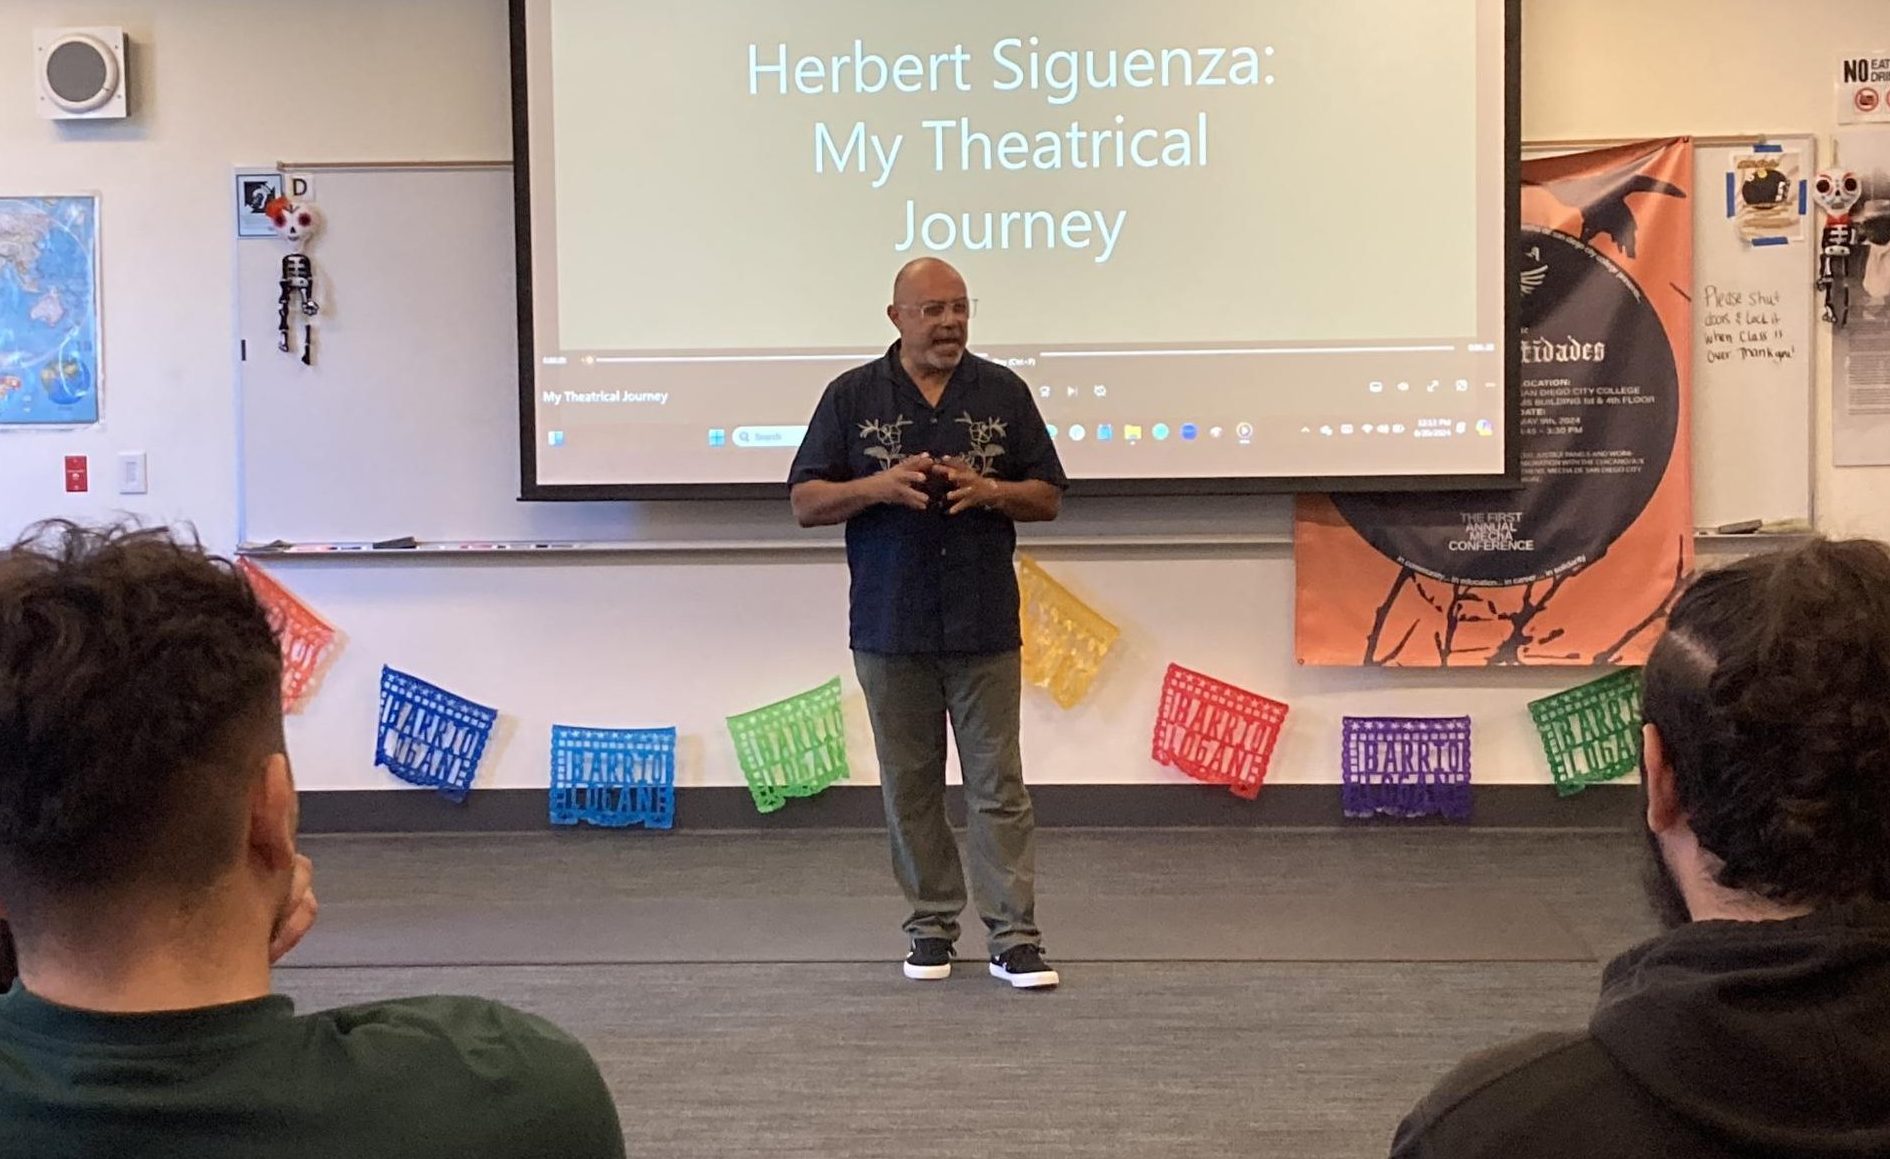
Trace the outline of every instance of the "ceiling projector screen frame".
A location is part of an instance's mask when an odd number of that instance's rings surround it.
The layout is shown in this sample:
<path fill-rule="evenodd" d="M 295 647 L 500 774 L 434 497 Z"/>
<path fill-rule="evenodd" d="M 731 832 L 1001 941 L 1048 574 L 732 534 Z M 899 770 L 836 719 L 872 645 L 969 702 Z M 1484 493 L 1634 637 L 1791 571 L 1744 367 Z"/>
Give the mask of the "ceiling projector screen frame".
<path fill-rule="evenodd" d="M 1500 339 L 1500 372 L 1502 452 L 1500 469 L 1465 473 L 1333 474 L 1235 474 L 1110 477 L 1085 476 L 1072 465 L 1072 495 L 1215 495 L 1309 492 L 1364 492 L 1516 489 L 1520 484 L 1520 158 L 1520 0 L 1496 0 L 1504 9 L 1503 117 L 1504 227 Z M 561 433 L 546 434 L 539 405 L 548 395 L 539 377 L 545 355 L 544 328 L 559 321 L 538 318 L 535 311 L 533 122 L 531 105 L 533 52 L 549 53 L 528 43 L 531 15 L 527 8 L 556 0 L 510 0 L 517 280 L 521 499 L 529 501 L 610 501 L 614 500 L 784 498 L 786 459 L 780 463 L 779 479 L 760 478 L 735 481 L 695 481 L 679 478 L 565 481 L 541 478 L 541 456 L 564 439 Z M 804 368 L 807 381 L 805 411 L 810 414 L 822 386 L 845 366 L 831 359 Z M 1064 429 L 1059 445 L 1068 466 L 1072 455 L 1071 430 Z M 1307 210 L 1308 229 L 1324 228 L 1316 203 Z M 970 349 L 984 353 L 974 319 Z M 1019 367 L 1027 382 L 1038 386 L 1033 370 Z M 971 269 L 973 298 L 979 294 L 975 271 Z M 1187 423 L 1187 438 L 1195 439 L 1196 424 Z M 792 73 L 784 70 L 780 77 L 785 90 Z M 1209 428 L 1201 426 L 1199 438 L 1205 446 Z M 537 174 L 541 194 L 548 175 Z M 886 273 L 889 278 L 897 263 L 887 262 Z M 1226 430 L 1230 441 L 1236 432 L 1231 422 Z M 854 362 L 866 362 L 871 355 L 863 352 Z M 546 144 L 539 142 L 541 169 Z M 1179 447 L 1182 428 L 1177 426 L 1175 447 Z M 1396 213 L 1385 215 L 1396 229 Z M 1212 427 L 1217 440 L 1223 428 Z M 1046 419 L 1057 417 L 1046 407 Z"/>

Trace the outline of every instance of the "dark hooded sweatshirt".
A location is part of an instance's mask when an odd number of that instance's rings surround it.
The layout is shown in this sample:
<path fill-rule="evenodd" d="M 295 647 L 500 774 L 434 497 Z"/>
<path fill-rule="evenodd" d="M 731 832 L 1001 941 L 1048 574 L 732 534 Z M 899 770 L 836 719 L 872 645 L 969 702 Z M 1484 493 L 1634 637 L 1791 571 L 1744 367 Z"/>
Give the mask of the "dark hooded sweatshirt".
<path fill-rule="evenodd" d="M 1831 1159 L 1890 1155 L 1890 904 L 1857 902 L 1784 922 L 1694 922 L 1658 937 L 1615 959 L 1605 972 L 1601 998 L 1585 1033 L 1544 1035 L 1470 1059 L 1444 1080 L 1398 1128 L 1393 1159 L 1696 1159 Z"/>

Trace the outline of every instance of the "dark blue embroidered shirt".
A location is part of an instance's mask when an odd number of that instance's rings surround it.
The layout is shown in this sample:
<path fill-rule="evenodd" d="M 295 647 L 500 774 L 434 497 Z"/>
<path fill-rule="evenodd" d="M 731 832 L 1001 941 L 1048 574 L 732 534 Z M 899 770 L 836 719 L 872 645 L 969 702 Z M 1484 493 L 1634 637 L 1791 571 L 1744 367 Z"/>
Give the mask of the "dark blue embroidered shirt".
<path fill-rule="evenodd" d="M 1002 653 L 1020 647 L 1018 588 L 1012 562 L 1016 537 L 1012 519 L 994 511 L 975 509 L 951 517 L 942 499 L 949 486 L 936 478 L 931 505 L 924 512 L 891 504 L 872 507 L 847 522 L 846 540 L 851 579 L 851 648 L 873 654 Z M 790 485 L 816 480 L 843 482 L 870 475 L 912 455 L 959 456 L 986 475 L 1004 481 L 1041 480 L 1065 488 L 1068 480 L 1028 387 L 1015 372 L 966 352 L 935 407 L 930 406 L 902 367 L 896 342 L 884 357 L 844 373 L 826 388 L 790 472 Z"/>

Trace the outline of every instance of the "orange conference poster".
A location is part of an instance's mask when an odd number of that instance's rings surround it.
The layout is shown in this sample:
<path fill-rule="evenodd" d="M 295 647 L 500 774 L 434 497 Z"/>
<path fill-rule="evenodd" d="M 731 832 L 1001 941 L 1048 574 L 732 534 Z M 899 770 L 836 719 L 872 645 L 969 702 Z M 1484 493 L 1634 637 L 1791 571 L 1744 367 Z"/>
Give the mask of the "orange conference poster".
<path fill-rule="evenodd" d="M 1525 163 L 1522 208 L 1522 350 L 1520 455 L 1524 485 L 1521 491 L 1302 496 L 1296 510 L 1297 656 L 1301 664 L 1400 667 L 1638 664 L 1643 660 L 1693 564 L 1689 423 L 1693 150 L 1689 139 L 1639 144 Z"/>

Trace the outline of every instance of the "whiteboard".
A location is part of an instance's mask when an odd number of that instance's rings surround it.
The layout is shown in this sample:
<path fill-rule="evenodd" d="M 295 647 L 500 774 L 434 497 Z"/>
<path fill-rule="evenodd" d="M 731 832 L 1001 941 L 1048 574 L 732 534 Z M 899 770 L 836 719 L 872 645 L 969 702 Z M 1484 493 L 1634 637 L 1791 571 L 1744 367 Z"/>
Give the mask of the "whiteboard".
<path fill-rule="evenodd" d="M 276 308 L 283 244 L 269 238 L 236 241 L 240 537 L 245 544 L 357 542 L 410 537 L 423 542 L 565 542 L 717 547 L 832 546 L 839 530 L 804 531 L 794 526 L 783 501 L 519 502 L 515 256 L 511 169 L 320 170 L 315 191 L 328 226 L 312 247 L 319 301 L 313 366 L 276 350 Z M 1714 197 L 1735 147 L 1703 147 L 1699 152 L 1694 438 L 1697 524 L 1811 516 L 1811 246 L 1755 250 L 1740 240 Z M 1054 542 L 1112 541 L 1284 542 L 1291 537 L 1291 499 L 1279 496 L 1084 498 L 1054 524 L 1026 529 L 1026 539 Z M 1778 316 L 1799 356 L 1787 364 L 1707 363 L 1698 288 L 1731 285 L 1782 295 Z M 1816 163 L 1807 137 L 1778 139 Z"/>
<path fill-rule="evenodd" d="M 1814 290 L 1817 227 L 1814 208 L 1806 221 L 1803 241 L 1777 246 L 1754 246 L 1745 241 L 1728 213 L 1727 179 L 1735 155 L 1753 152 L 1753 144 L 1712 144 L 1696 148 L 1693 452 L 1696 524 L 1704 528 L 1752 519 L 1813 519 L 1816 302 Z M 1798 135 L 1774 137 L 1767 142 L 1797 156 L 1803 178 L 1814 178 L 1819 164 L 1815 137 Z"/>
<path fill-rule="evenodd" d="M 628 512 L 587 504 L 548 508 L 517 503 L 517 370 L 511 172 L 509 168 L 470 171 L 322 172 L 314 194 L 328 221 L 311 248 L 321 312 L 314 320 L 313 366 L 277 350 L 277 295 L 284 244 L 273 239 L 237 240 L 241 531 L 245 542 L 482 538 L 628 538 Z M 301 344 L 299 318 L 293 318 L 296 350 Z"/>

